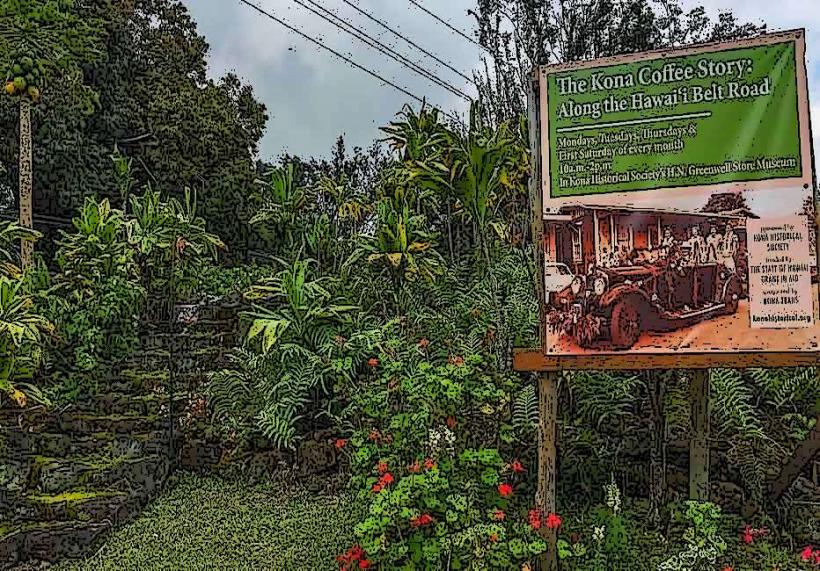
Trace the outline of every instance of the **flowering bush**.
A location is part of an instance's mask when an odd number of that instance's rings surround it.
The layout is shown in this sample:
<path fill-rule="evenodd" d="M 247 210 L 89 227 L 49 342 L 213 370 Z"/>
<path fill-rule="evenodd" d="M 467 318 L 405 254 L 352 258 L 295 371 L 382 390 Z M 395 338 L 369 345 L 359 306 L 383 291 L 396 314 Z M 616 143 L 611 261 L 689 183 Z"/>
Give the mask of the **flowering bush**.
<path fill-rule="evenodd" d="M 348 444 L 339 450 L 349 458 L 352 485 L 368 515 L 355 528 L 357 546 L 362 549 L 362 558 L 381 569 L 519 569 L 547 547 L 538 534 L 542 527 L 558 525 L 555 514 L 539 514 L 537 522 L 527 516 L 532 507 L 533 483 L 526 478 L 535 472 L 527 469 L 529 445 L 516 449 L 510 427 L 510 396 L 520 381 L 513 374 L 497 372 L 486 355 L 439 344 L 420 334 L 410 338 L 396 323 L 387 325 L 370 346 L 377 348 L 361 377 L 337 385 L 336 392 L 346 407 L 337 414 L 337 425 L 349 428 L 337 436 Z M 351 568 L 352 558 L 339 562 Z"/>
<path fill-rule="evenodd" d="M 687 501 L 685 514 L 677 514 L 678 518 L 690 523 L 682 536 L 686 547 L 679 553 L 669 558 L 658 567 L 659 571 L 687 571 L 710 570 L 715 568 L 718 559 L 726 550 L 727 544 L 719 532 L 719 525 L 721 517 L 721 507 L 708 502 Z M 746 533 L 751 534 L 747 528 Z"/>
<path fill-rule="evenodd" d="M 502 478 L 512 478 L 514 474 L 495 449 L 467 449 L 455 458 L 443 457 L 436 461 L 431 458 L 417 460 L 405 467 L 397 467 L 393 478 L 391 467 L 382 462 L 374 467 L 367 481 L 370 487 L 360 492 L 360 497 L 368 506 L 368 516 L 354 528 L 364 558 L 383 569 L 507 569 L 517 569 L 546 549 L 546 543 L 536 534 L 537 526 L 526 519 L 527 505 L 513 493 L 514 487 L 511 483 L 500 483 Z M 547 526 L 560 524 L 554 513 L 544 519 Z M 390 476 L 389 484 L 384 482 L 385 476 Z"/>
<path fill-rule="evenodd" d="M 560 558 L 577 564 L 579 569 L 629 569 L 637 559 L 639 550 L 635 544 L 637 527 L 622 511 L 622 500 L 619 488 L 614 481 L 604 487 L 605 504 L 591 510 L 591 529 L 582 529 L 573 524 L 567 537 L 559 537 L 557 547 Z M 584 536 L 591 536 L 591 541 L 584 541 Z"/>

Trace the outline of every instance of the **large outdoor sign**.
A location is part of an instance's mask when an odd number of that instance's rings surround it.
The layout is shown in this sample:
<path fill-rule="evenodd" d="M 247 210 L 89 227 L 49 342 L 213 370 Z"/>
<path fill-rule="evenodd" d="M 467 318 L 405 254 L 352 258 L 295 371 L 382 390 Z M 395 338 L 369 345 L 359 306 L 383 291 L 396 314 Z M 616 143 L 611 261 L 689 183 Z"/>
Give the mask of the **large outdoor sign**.
<path fill-rule="evenodd" d="M 769 351 L 817 351 L 820 334 L 814 213 L 813 171 L 803 31 L 763 35 L 752 39 L 539 68 L 538 73 L 538 121 L 544 240 L 547 352 L 553 354 L 640 352 Z"/>

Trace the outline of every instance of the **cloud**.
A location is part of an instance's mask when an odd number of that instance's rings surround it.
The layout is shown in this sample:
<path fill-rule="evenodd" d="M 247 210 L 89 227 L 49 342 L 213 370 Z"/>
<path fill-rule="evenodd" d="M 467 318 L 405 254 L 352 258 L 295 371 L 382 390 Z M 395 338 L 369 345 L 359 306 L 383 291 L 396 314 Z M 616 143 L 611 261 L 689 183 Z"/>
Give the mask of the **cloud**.
<path fill-rule="evenodd" d="M 186 4 L 211 46 L 209 72 L 216 78 L 231 69 L 254 86 L 257 97 L 267 105 L 271 116 L 262 146 L 262 157 L 271 158 L 284 151 L 302 155 L 324 156 L 328 154 L 336 137 L 344 133 L 350 145 L 366 146 L 379 136 L 378 128 L 390 121 L 405 103 L 415 101 L 359 69 L 353 67 L 240 2 L 202 2 L 186 0 Z M 417 75 L 296 4 L 293 0 L 252 0 L 265 10 L 403 88 L 443 108 L 466 110 L 466 103 L 444 89 Z M 477 48 L 448 30 L 404 0 L 394 0 L 390 2 L 355 0 L 358 6 L 384 20 L 417 43 L 469 75 L 478 60 Z M 420 63 L 460 89 L 474 94 L 463 79 L 402 42 L 339 0 L 318 2 L 351 24 L 367 31 L 389 46 Z M 437 13 L 466 30 L 473 24 L 465 11 L 472 6 L 472 0 L 457 0 L 435 8 Z"/>
<path fill-rule="evenodd" d="M 258 98 L 267 104 L 271 118 L 261 146 L 263 158 L 271 158 L 284 151 L 307 156 L 327 156 L 337 135 L 345 134 L 349 145 L 368 146 L 379 134 L 378 128 L 390 121 L 406 102 L 414 103 L 411 99 L 360 70 L 356 69 L 235 0 L 212 1 L 184 0 L 211 46 L 209 65 L 211 74 L 217 77 L 232 69 L 254 86 Z M 444 108 L 465 111 L 467 106 L 462 100 L 356 40 L 290 0 L 252 0 L 266 10 L 404 88 Z M 686 8 L 703 5 L 713 17 L 720 11 L 731 10 L 739 19 L 768 25 L 771 31 L 804 27 L 807 33 L 810 92 L 816 94 L 812 110 L 815 139 L 820 135 L 820 2 L 812 0 L 682 0 Z M 404 0 L 353 0 L 357 5 L 378 17 L 468 75 L 478 64 L 480 54 L 478 48 L 446 28 Z M 474 89 L 461 78 L 432 61 L 365 18 L 340 0 L 315 0 L 348 22 L 367 31 L 397 50 L 420 62 L 462 90 L 474 95 Z M 472 30 L 473 21 L 466 11 L 474 6 L 476 0 L 451 0 L 447 2 L 424 0 L 435 12 L 465 31 Z"/>

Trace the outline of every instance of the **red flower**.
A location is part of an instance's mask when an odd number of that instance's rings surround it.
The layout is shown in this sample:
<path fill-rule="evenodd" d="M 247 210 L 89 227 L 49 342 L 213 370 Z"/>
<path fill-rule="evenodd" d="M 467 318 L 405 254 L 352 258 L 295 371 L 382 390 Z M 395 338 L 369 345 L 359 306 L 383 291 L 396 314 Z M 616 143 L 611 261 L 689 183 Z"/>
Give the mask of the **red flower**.
<path fill-rule="evenodd" d="M 493 519 L 497 521 L 503 521 L 505 518 L 505 512 L 500 509 L 496 509 L 493 515 Z"/>
<path fill-rule="evenodd" d="M 425 338 L 423 338 L 418 341 L 418 346 L 423 349 L 427 348 L 429 345 L 429 340 Z"/>
<path fill-rule="evenodd" d="M 546 519 L 546 527 L 551 530 L 559 528 L 562 522 L 561 517 L 554 513 L 550 513 Z"/>
<path fill-rule="evenodd" d="M 727 566 L 721 571 L 734 571 L 733 567 L 729 566 Z"/>
<path fill-rule="evenodd" d="M 513 472 L 517 473 L 521 473 L 525 471 L 524 467 L 523 466 L 520 461 L 516 459 L 511 464 L 511 468 Z"/>
<path fill-rule="evenodd" d="M 347 443 L 347 439 L 340 438 L 335 440 L 335 448 L 340 449 L 344 448 Z"/>
<path fill-rule="evenodd" d="M 394 480 L 393 476 L 388 471 L 381 476 L 380 483 L 384 486 L 391 484 Z"/>
<path fill-rule="evenodd" d="M 507 497 L 511 495 L 513 491 L 512 485 L 506 483 L 498 484 L 498 490 L 499 494 L 503 497 Z"/>
<path fill-rule="evenodd" d="M 374 428 L 375 429 L 372 429 L 368 437 L 368 440 L 375 442 L 379 440 L 380 438 L 380 434 L 378 430 Z"/>
<path fill-rule="evenodd" d="M 494 543 L 498 541 L 498 537 L 497 534 L 491 534 L 488 539 L 489 539 L 490 542 Z"/>
<path fill-rule="evenodd" d="M 372 490 L 373 492 L 378 493 L 382 490 L 382 485 L 378 483 L 373 485 Z"/>
<path fill-rule="evenodd" d="M 422 527 L 428 525 L 433 522 L 433 518 L 429 514 L 425 513 L 418 516 L 415 516 L 409 520 L 412 527 Z"/>
<path fill-rule="evenodd" d="M 531 527 L 536 530 L 540 528 L 542 524 L 541 519 L 541 514 L 540 510 L 536 509 L 531 509 L 528 514 L 528 520 Z"/>
<path fill-rule="evenodd" d="M 388 468 L 387 464 L 384 462 L 379 462 L 377 466 L 377 469 L 380 474 L 385 474 L 383 473 L 387 472 Z"/>
<path fill-rule="evenodd" d="M 800 556 L 803 561 L 806 562 L 810 561 L 813 557 L 814 553 L 812 547 L 808 546 L 801 552 Z"/>
<path fill-rule="evenodd" d="M 379 360 L 374 357 L 369 359 L 367 363 L 372 368 L 376 368 L 379 364 Z"/>
<path fill-rule="evenodd" d="M 369 568 L 371 562 L 365 559 L 364 560 L 365 554 L 361 547 L 356 544 L 345 553 L 336 557 L 336 561 L 340 564 L 340 569 L 349 570 L 357 567 L 361 569 Z M 358 565 L 354 564 L 358 561 Z"/>
<path fill-rule="evenodd" d="M 446 420 L 446 423 L 448 427 L 452 430 L 455 428 L 457 423 L 456 420 L 453 416 L 448 416 Z"/>
<path fill-rule="evenodd" d="M 426 458 L 424 462 L 424 465 L 425 469 L 430 470 L 436 467 L 436 463 L 430 458 Z"/>
<path fill-rule="evenodd" d="M 747 544 L 752 544 L 754 540 L 754 536 L 752 532 L 752 529 L 747 525 L 744 530 L 742 537 L 743 542 Z"/>
<path fill-rule="evenodd" d="M 409 466 L 408 467 L 408 471 L 411 473 L 415 474 L 420 472 L 421 471 L 421 467 L 418 461 L 415 461 L 414 463 Z"/>

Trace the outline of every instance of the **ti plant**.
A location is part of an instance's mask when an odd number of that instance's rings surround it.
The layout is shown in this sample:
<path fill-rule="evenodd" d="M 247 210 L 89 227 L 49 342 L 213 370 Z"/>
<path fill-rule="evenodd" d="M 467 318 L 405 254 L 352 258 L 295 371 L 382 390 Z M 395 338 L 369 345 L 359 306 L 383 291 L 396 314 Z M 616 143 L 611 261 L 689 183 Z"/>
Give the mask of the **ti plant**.
<path fill-rule="evenodd" d="M 26 406 L 28 395 L 42 401 L 42 395 L 30 382 L 41 360 L 41 341 L 42 333 L 51 331 L 50 323 L 34 312 L 34 301 L 20 290 L 24 282 L 0 275 L 0 395 L 5 395 L 20 406 Z"/>
<path fill-rule="evenodd" d="M 234 354 L 234 370 L 225 370 L 212 375 L 208 393 L 217 419 L 224 425 L 244 427 L 248 430 L 259 430 L 279 447 L 292 448 L 296 441 L 296 424 L 306 413 L 316 411 L 315 405 L 328 393 L 330 382 L 354 365 L 339 356 L 341 349 L 338 340 L 349 322 L 354 307 L 343 303 L 332 293 L 338 285 L 328 278 L 310 280 L 309 262 L 297 260 L 274 277 L 251 288 L 246 297 L 254 303 L 253 310 L 244 315 L 251 323 L 246 340 L 246 348 Z"/>

